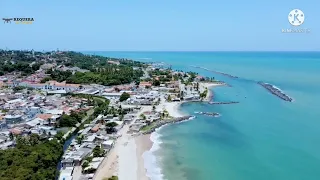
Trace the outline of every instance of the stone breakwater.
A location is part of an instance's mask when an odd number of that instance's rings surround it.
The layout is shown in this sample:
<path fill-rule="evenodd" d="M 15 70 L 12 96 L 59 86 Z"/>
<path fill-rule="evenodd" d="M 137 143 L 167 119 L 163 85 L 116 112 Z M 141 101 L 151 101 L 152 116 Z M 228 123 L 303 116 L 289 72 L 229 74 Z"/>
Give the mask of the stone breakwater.
<path fill-rule="evenodd" d="M 213 70 L 208 69 L 204 67 L 194 66 L 190 66 L 192 67 L 206 70 L 211 72 L 225 76 L 231 78 L 240 78 L 238 76 L 234 76 L 230 74 L 225 73 Z"/>
<path fill-rule="evenodd" d="M 231 101 L 227 102 L 207 102 L 210 104 L 236 104 L 240 102 L 237 101 Z"/>
<path fill-rule="evenodd" d="M 207 116 L 218 117 L 221 115 L 219 113 L 213 112 L 195 112 L 197 114 L 206 115 Z"/>
<path fill-rule="evenodd" d="M 183 121 L 188 120 L 194 117 L 195 116 L 182 116 L 184 117 L 179 117 L 172 119 L 167 120 L 163 120 L 157 121 L 155 125 L 153 125 L 153 126 L 150 130 L 142 132 L 143 135 L 147 134 L 151 134 L 153 132 L 158 128 L 164 125 L 168 124 L 175 123 Z"/>
<path fill-rule="evenodd" d="M 278 88 L 274 86 L 271 84 L 266 83 L 262 82 L 259 82 L 257 83 L 266 89 L 274 95 L 286 101 L 292 102 L 294 100 L 289 96 L 287 95 Z"/>

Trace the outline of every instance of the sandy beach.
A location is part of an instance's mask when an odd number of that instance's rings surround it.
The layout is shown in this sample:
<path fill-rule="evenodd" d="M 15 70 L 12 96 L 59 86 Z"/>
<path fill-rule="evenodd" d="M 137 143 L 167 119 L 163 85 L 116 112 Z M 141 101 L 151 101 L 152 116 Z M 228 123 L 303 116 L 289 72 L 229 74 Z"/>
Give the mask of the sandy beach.
<path fill-rule="evenodd" d="M 163 110 L 163 109 L 167 110 L 170 116 L 175 117 L 181 117 L 187 115 L 183 113 L 179 110 L 180 106 L 183 102 L 166 102 L 161 104 L 160 104 L 157 110 Z"/>
<path fill-rule="evenodd" d="M 129 125 L 125 125 L 121 131 L 122 136 L 118 138 L 115 144 L 113 149 L 109 152 L 107 156 L 102 163 L 96 173 L 94 179 L 97 180 L 102 180 L 103 178 L 110 177 L 114 175 L 119 177 L 119 180 L 151 180 L 147 177 L 144 162 L 143 153 L 150 150 L 153 144 L 153 143 L 150 139 L 150 134 L 146 135 L 142 135 L 135 137 L 127 133 L 129 129 Z M 187 115 L 179 110 L 180 106 L 183 102 L 166 102 L 164 98 L 162 98 L 161 103 L 155 108 L 159 111 L 166 109 L 171 117 L 180 117 Z M 205 101 L 209 101 L 213 94 L 210 88 L 214 86 L 221 86 L 221 84 L 211 83 L 201 83 L 200 88 L 201 92 L 208 88 L 208 92 Z M 152 110 L 152 106 L 144 106 L 138 114 L 143 112 Z"/>
<path fill-rule="evenodd" d="M 224 86 L 224 84 L 216 83 L 200 83 L 200 91 L 203 92 L 207 87 L 208 91 L 206 98 L 205 97 L 204 101 L 210 101 L 213 96 L 214 95 L 212 90 L 209 90 L 213 87 L 220 86 Z"/>
<path fill-rule="evenodd" d="M 107 155 L 96 172 L 93 180 L 102 180 L 109 177 L 113 176 L 117 176 L 121 180 L 128 180 L 126 179 L 135 180 L 139 180 L 137 173 L 138 166 L 138 162 L 137 158 L 143 156 L 137 156 L 136 151 L 136 143 L 134 137 L 130 134 L 127 133 L 129 129 L 129 125 L 125 125 L 119 132 L 122 136 L 117 139 L 114 146 Z M 150 111 L 153 107 L 145 106 L 144 105 L 138 114 L 145 111 Z"/>
<path fill-rule="evenodd" d="M 149 180 L 151 179 L 146 176 L 146 171 L 144 163 L 143 153 L 150 150 L 153 144 L 153 143 L 150 139 L 150 134 L 146 135 L 142 135 L 135 138 L 136 146 L 137 144 L 137 149 L 136 153 L 137 159 L 138 164 L 137 175 L 138 180 Z"/>

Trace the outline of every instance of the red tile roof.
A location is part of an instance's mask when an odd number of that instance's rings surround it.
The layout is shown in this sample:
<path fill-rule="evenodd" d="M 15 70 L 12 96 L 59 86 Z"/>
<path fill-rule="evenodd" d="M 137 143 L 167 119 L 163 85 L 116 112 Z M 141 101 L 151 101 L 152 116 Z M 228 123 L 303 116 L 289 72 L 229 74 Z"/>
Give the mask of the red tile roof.
<path fill-rule="evenodd" d="M 49 120 L 47 119 L 52 118 L 53 115 L 51 114 L 41 114 L 37 115 L 37 117 L 42 119 L 45 120 Z"/>
<path fill-rule="evenodd" d="M 23 132 L 21 130 L 14 128 L 9 130 L 12 134 L 17 135 L 19 135 Z"/>

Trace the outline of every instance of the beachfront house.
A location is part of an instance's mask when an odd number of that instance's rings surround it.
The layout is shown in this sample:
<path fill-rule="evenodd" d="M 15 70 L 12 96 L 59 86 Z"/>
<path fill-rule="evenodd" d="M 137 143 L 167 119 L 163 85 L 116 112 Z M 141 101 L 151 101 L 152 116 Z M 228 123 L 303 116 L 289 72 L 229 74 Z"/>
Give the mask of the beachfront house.
<path fill-rule="evenodd" d="M 68 167 L 80 166 L 83 160 L 91 154 L 94 147 L 92 146 L 87 145 L 89 144 L 85 144 L 83 145 L 75 151 L 71 151 L 66 153 L 63 157 L 61 164 L 63 168 Z"/>
<path fill-rule="evenodd" d="M 112 148 L 114 144 L 114 140 L 107 140 L 103 142 L 102 145 L 103 149 L 108 150 Z"/>
<path fill-rule="evenodd" d="M 65 167 L 67 168 L 63 169 L 60 171 L 59 180 L 73 180 L 73 176 L 72 176 L 74 171 L 74 167 Z"/>
<path fill-rule="evenodd" d="M 88 172 L 90 173 L 95 172 L 95 169 L 96 171 L 102 162 L 104 158 L 105 157 L 96 157 L 94 158 L 93 158 L 91 162 L 90 161 L 89 166 L 84 169 L 85 174 L 86 173 Z"/>

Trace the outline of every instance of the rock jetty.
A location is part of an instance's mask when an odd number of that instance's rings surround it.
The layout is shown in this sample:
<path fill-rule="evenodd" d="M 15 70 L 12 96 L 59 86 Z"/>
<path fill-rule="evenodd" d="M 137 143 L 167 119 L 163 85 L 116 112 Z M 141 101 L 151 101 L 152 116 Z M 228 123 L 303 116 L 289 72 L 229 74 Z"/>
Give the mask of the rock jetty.
<path fill-rule="evenodd" d="M 279 89 L 271 84 L 266 83 L 262 82 L 259 82 L 257 83 L 266 89 L 274 95 L 286 101 L 292 102 L 294 100 L 289 96 L 287 95 Z"/>
<path fill-rule="evenodd" d="M 164 125 L 168 124 L 175 123 L 183 121 L 188 120 L 194 117 L 195 116 L 184 116 L 182 117 L 178 117 L 173 119 L 163 120 L 157 121 L 155 125 L 153 125 L 153 127 L 147 131 L 142 132 L 142 134 L 149 134 L 153 132 L 158 128 Z"/>
<path fill-rule="evenodd" d="M 203 67 L 195 66 L 190 66 L 192 67 L 206 70 L 211 72 L 225 76 L 231 78 L 240 78 L 236 76 L 235 76 L 225 73 L 213 70 L 208 69 Z"/>
<path fill-rule="evenodd" d="M 210 104 L 235 104 L 240 102 L 237 101 L 231 101 L 227 102 L 207 102 Z"/>
<path fill-rule="evenodd" d="M 221 115 L 219 113 L 213 112 L 194 112 L 197 114 L 205 115 L 214 117 L 218 117 Z"/>

